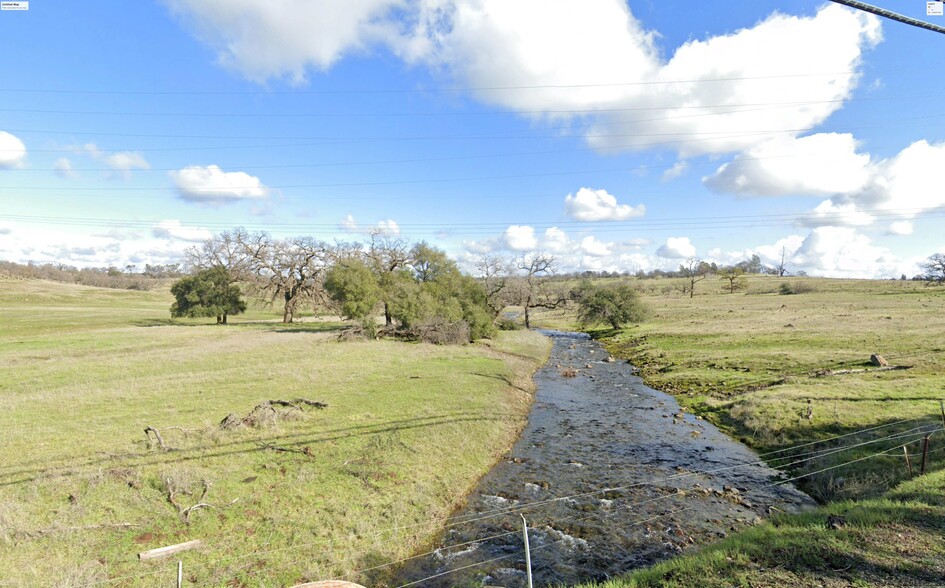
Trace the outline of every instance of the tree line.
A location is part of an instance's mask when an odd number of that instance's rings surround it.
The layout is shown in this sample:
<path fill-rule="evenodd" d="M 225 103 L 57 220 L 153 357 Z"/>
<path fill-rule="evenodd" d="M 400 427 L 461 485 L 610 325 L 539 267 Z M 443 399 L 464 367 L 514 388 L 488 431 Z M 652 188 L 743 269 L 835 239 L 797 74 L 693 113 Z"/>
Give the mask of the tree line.
<path fill-rule="evenodd" d="M 255 297 L 281 310 L 283 323 L 292 323 L 302 309 L 339 314 L 346 319 L 356 321 L 360 333 L 370 337 L 390 335 L 443 342 L 464 341 L 491 336 L 498 327 L 509 323 L 501 313 L 509 306 L 521 307 L 526 327 L 530 327 L 534 309 L 553 309 L 572 302 L 593 301 L 598 311 L 586 311 L 581 318 L 586 323 L 601 322 L 615 325 L 640 315 L 614 308 L 613 300 L 637 296 L 630 288 L 607 293 L 603 298 L 591 296 L 592 286 L 586 283 L 576 286 L 549 279 L 556 275 L 556 257 L 540 251 L 516 257 L 484 255 L 476 262 L 477 277 L 465 275 L 445 252 L 423 241 L 413 242 L 377 230 L 366 242 L 326 242 L 307 237 L 277 238 L 263 232 L 251 232 L 241 228 L 223 232 L 186 251 L 186 265 L 191 273 L 171 287 L 176 300 L 171 309 L 172 316 L 215 316 L 218 323 L 227 323 L 227 317 L 245 311 L 244 295 Z"/>

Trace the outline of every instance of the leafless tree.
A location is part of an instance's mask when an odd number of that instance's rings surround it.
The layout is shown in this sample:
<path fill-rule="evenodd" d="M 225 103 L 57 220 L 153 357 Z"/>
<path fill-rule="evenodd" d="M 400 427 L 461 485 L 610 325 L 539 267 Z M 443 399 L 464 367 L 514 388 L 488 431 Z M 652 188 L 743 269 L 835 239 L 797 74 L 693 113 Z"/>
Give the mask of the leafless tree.
<path fill-rule="evenodd" d="M 937 253 L 930 256 L 922 266 L 927 272 L 924 277 L 926 281 L 940 283 L 945 282 L 945 254 Z"/>
<path fill-rule="evenodd" d="M 513 279 L 516 266 L 512 261 L 502 256 L 494 254 L 483 254 L 475 263 L 480 282 L 486 295 L 487 304 L 492 312 L 494 317 L 498 317 L 505 307 L 513 303 L 512 290 Z"/>
<path fill-rule="evenodd" d="M 549 254 L 540 251 L 525 255 L 517 260 L 517 269 L 522 272 L 519 282 L 520 302 L 524 309 L 525 328 L 530 328 L 530 310 L 534 308 L 556 308 L 566 302 L 567 297 L 561 294 L 550 279 L 554 276 L 556 269 L 556 258 Z"/>
<path fill-rule="evenodd" d="M 315 305 L 324 304 L 327 299 L 323 287 L 323 278 L 331 263 L 332 249 L 328 244 L 309 237 L 299 237 L 277 240 L 259 232 L 242 242 L 247 256 L 252 288 L 258 293 L 268 298 L 272 304 L 279 300 L 283 308 L 283 323 L 292 323 L 301 302 L 309 302 Z"/>
<path fill-rule="evenodd" d="M 690 298 L 694 297 L 694 289 L 696 283 L 705 279 L 708 272 L 709 266 L 703 261 L 695 257 L 688 257 L 684 263 L 680 265 L 679 270 L 680 274 L 688 280 L 688 290 Z"/>
<path fill-rule="evenodd" d="M 780 262 L 775 269 L 776 272 L 779 277 L 783 277 L 787 272 L 785 262 L 786 252 L 785 247 L 782 247 Z"/>

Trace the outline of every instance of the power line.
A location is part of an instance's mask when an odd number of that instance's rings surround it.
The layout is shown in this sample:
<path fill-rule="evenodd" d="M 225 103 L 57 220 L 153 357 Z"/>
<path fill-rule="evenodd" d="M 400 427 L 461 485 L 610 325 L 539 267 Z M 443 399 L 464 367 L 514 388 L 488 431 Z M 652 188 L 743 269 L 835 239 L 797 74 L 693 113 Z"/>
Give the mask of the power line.
<path fill-rule="evenodd" d="M 777 74 L 762 76 L 746 76 L 676 80 L 658 80 L 571 84 L 553 84 L 490 86 L 476 86 L 440 88 L 391 89 L 290 90 L 278 91 L 269 90 L 245 91 L 127 90 L 10 88 L 0 88 L 0 92 L 20 93 L 134 95 L 204 95 L 209 96 L 232 95 L 333 95 L 443 93 L 493 91 L 510 91 L 540 89 L 562 89 L 581 88 L 664 85 L 691 83 L 705 83 L 738 81 L 843 76 L 860 75 L 857 71 Z"/>
<path fill-rule="evenodd" d="M 836 3 L 850 7 L 909 25 L 945 34 L 945 27 L 930 23 L 879 7 L 856 0 L 830 0 Z"/>

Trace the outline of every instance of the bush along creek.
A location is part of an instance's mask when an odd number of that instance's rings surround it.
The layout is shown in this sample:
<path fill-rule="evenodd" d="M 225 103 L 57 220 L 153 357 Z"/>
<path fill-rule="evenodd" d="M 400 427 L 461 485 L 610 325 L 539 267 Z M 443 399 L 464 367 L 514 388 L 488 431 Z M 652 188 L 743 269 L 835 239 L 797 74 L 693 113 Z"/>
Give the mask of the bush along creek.
<path fill-rule="evenodd" d="M 554 343 L 549 362 L 536 374 L 537 394 L 525 430 L 508 455 L 483 478 L 462 509 L 453 514 L 432 553 L 409 561 L 391 578 L 376 578 L 376 582 L 400 585 L 413 582 L 425 586 L 526 586 L 522 515 L 527 521 L 535 585 L 567 584 L 610 577 L 627 570 L 652 564 L 755 523 L 773 512 L 796 512 L 815 505 L 812 499 L 783 480 L 781 473 L 762 464 L 757 455 L 700 418 L 684 413 L 672 397 L 645 386 L 627 362 L 616 361 L 585 334 L 547 331 Z"/>

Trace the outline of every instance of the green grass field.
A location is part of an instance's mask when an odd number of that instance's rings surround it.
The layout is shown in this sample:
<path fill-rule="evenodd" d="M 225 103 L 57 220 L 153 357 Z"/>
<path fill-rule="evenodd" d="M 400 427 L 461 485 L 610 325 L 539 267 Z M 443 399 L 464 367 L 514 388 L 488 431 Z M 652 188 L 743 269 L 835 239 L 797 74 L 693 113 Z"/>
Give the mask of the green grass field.
<path fill-rule="evenodd" d="M 674 394 L 685 408 L 703 416 L 761 452 L 777 451 L 796 444 L 836 436 L 905 419 L 921 418 L 921 422 L 941 422 L 940 402 L 945 396 L 945 289 L 916 282 L 761 277 L 754 276 L 746 293 L 729 294 L 722 291 L 723 283 L 706 280 L 698 284 L 695 297 L 680 295 L 669 280 L 634 280 L 651 312 L 649 321 L 621 331 L 595 331 L 612 354 L 638 366 L 641 375 L 652 387 Z M 878 493 L 902 480 L 907 472 L 901 453 L 860 462 L 847 470 L 833 470 L 805 482 L 805 488 L 821 501 Z M 809 469 L 830 466 L 888 446 L 880 444 L 837 455 L 834 459 L 802 464 Z M 540 314 L 541 323 L 573 328 L 573 310 Z M 894 365 L 912 366 L 907 370 L 875 371 L 869 360 L 877 352 Z M 793 295 L 778 295 L 781 282 L 803 285 L 810 292 Z M 911 423 L 882 429 L 885 435 L 915 427 Z M 945 434 L 933 436 L 933 447 L 945 448 Z M 909 451 L 918 451 L 921 443 L 916 440 Z M 829 374 L 843 370 L 864 370 L 851 373 Z"/>
<path fill-rule="evenodd" d="M 646 323 L 617 331 L 594 331 L 613 355 L 630 360 L 650 386 L 672 393 L 686 409 L 705 417 L 760 452 L 778 451 L 820 439 L 826 442 L 776 456 L 829 447 L 838 453 L 804 461 L 767 457 L 770 464 L 800 475 L 827 470 L 798 480 L 798 484 L 825 505 L 801 516 L 776 516 L 769 523 L 734 534 L 715 545 L 600 586 L 608 588 L 674 587 L 885 586 L 944 586 L 945 485 L 945 433 L 931 435 L 928 469 L 935 472 L 919 478 L 921 442 L 916 434 L 883 440 L 922 423 L 942 423 L 940 400 L 945 399 L 945 289 L 914 282 L 752 277 L 748 292 L 728 294 L 709 279 L 698 284 L 694 298 L 682 294 L 672 280 L 633 280 L 653 314 Z M 536 322 L 561 328 L 575 328 L 573 309 L 543 313 Z M 881 354 L 892 365 L 911 366 L 907 370 L 877 371 L 869 362 L 871 353 Z M 828 530 L 825 519 L 834 513 L 847 517 L 845 528 Z M 911 479 L 900 445 L 907 443 L 917 478 Z M 780 285 L 786 282 L 807 292 L 781 296 Z M 881 428 L 861 434 L 855 432 L 874 427 Z"/>
<path fill-rule="evenodd" d="M 531 374 L 547 356 L 549 343 L 537 334 L 517 330 L 484 344 L 451 347 L 386 341 L 336 342 L 338 323 L 311 318 L 293 325 L 280 324 L 275 313 L 259 308 L 220 327 L 209 321 L 169 319 L 170 294 L 99 289 L 39 281 L 0 279 L 0 586 L 170 586 L 176 577 L 176 558 L 139 563 L 138 552 L 195 539 L 204 545 L 181 555 L 186 583 L 205 586 L 277 586 L 338 576 L 404 557 L 432 540 L 440 524 L 481 476 L 513 443 L 530 405 Z M 326 409 L 264 411 L 259 426 L 224 430 L 218 425 L 228 414 L 244 417 L 268 399 L 325 401 Z M 144 430 L 150 426 L 159 431 L 169 450 L 148 442 Z"/>

